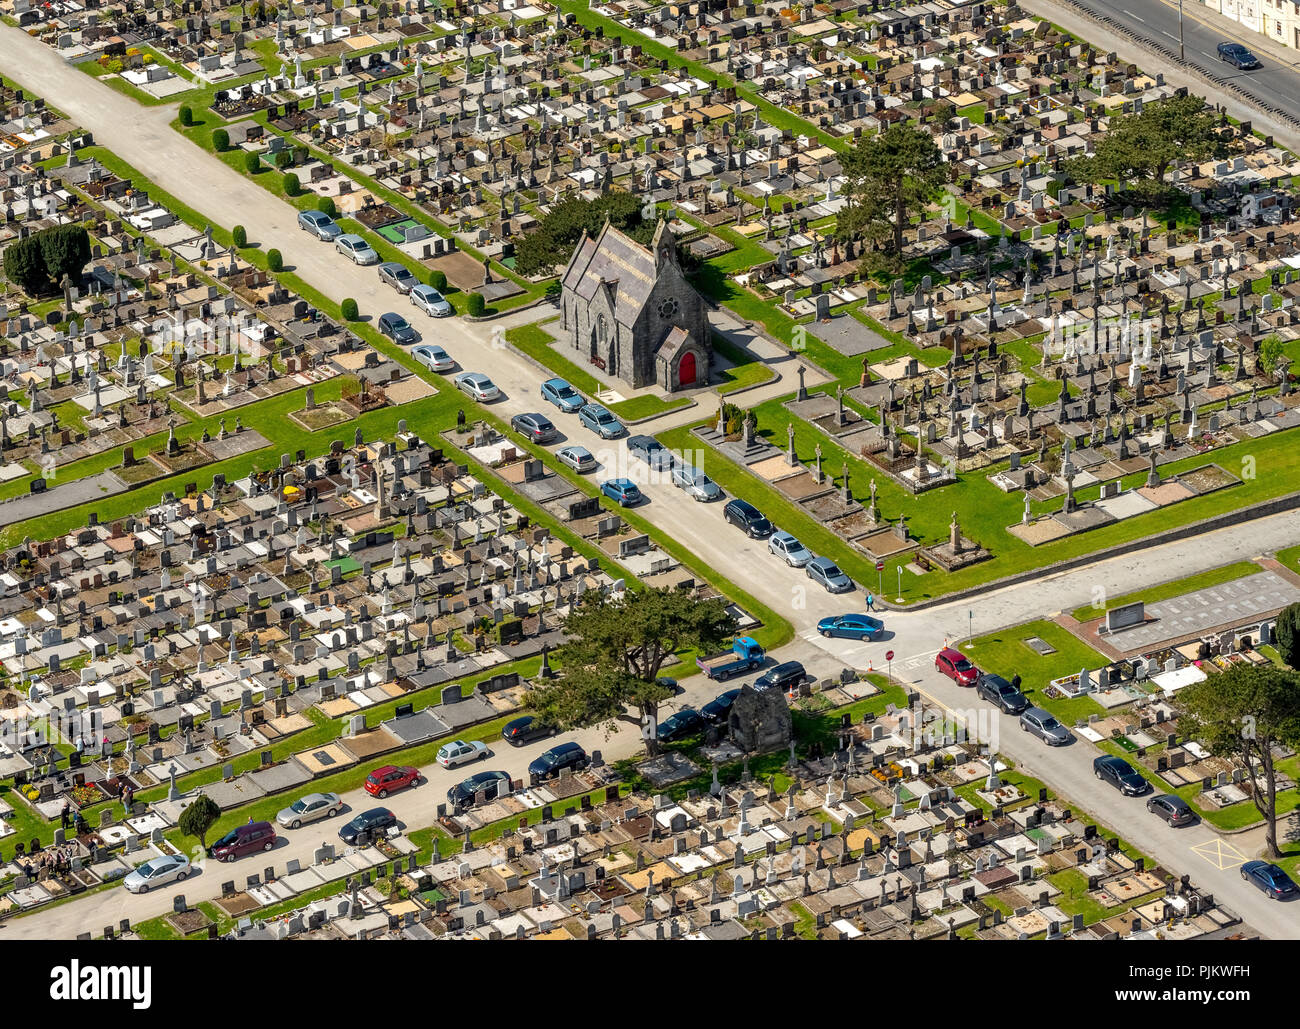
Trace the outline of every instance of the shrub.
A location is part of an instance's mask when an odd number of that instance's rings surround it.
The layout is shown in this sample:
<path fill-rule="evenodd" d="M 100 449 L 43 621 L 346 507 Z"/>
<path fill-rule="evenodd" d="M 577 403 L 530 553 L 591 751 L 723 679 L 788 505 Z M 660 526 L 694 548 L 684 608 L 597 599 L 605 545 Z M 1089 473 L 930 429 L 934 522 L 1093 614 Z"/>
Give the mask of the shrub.
<path fill-rule="evenodd" d="M 301 186 L 300 181 L 296 173 L 288 172 L 283 175 L 283 185 L 286 196 L 295 197 L 301 193 Z"/>
<path fill-rule="evenodd" d="M 281 253 L 278 249 L 270 249 L 267 254 L 267 258 L 269 270 L 277 273 L 283 271 L 283 261 Z"/>
<path fill-rule="evenodd" d="M 245 228 L 241 225 L 237 225 L 233 227 L 231 235 L 233 243 L 236 248 L 244 248 L 247 244 L 247 236 Z"/>
<path fill-rule="evenodd" d="M 193 125 L 193 115 L 190 106 L 181 106 L 178 113 L 180 124 L 183 126 L 188 127 Z M 215 140 L 215 132 L 214 137 Z"/>
<path fill-rule="evenodd" d="M 440 270 L 436 269 L 430 272 L 429 281 L 430 285 L 441 293 L 445 292 L 447 285 L 446 275 Z"/>
<path fill-rule="evenodd" d="M 224 152 L 229 149 L 229 135 L 227 131 L 223 129 L 215 129 L 212 135 L 212 141 L 214 149 L 218 152 Z"/>
<path fill-rule="evenodd" d="M 83 268 L 90 259 L 90 244 L 88 235 L 82 226 L 69 224 L 52 227 L 35 233 L 24 239 L 14 241 L 4 250 L 4 268 L 6 277 L 30 296 L 53 292 L 59 288 L 65 274 L 75 283 L 79 283 Z"/>
<path fill-rule="evenodd" d="M 358 320 L 359 315 L 357 302 L 352 298 L 345 298 L 341 304 L 341 314 L 344 320 L 349 321 L 354 321 Z"/>
<path fill-rule="evenodd" d="M 290 166 L 292 159 L 292 154 L 286 150 L 281 150 L 276 153 L 273 160 L 275 167 L 282 170 Z"/>
<path fill-rule="evenodd" d="M 337 207 L 333 198 L 329 197 L 321 197 L 317 202 L 317 209 L 332 218 L 337 217 Z"/>
<path fill-rule="evenodd" d="M 244 163 L 246 172 L 251 175 L 256 175 L 260 170 L 261 164 L 259 156 L 255 153 L 250 152 L 245 155 Z"/>
<path fill-rule="evenodd" d="M 484 297 L 479 293 L 473 292 L 468 295 L 467 302 L 467 309 L 470 316 L 475 317 L 480 317 L 484 314 L 486 305 Z"/>

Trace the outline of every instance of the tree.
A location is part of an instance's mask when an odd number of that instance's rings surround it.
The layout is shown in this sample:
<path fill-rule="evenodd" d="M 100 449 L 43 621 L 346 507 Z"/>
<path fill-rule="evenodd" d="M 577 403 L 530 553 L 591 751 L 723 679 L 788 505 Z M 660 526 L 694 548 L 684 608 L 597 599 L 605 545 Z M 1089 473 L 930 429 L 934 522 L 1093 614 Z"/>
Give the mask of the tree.
<path fill-rule="evenodd" d="M 430 271 L 429 280 L 429 285 L 440 293 L 445 293 L 447 286 L 447 279 L 445 273 L 437 269 Z"/>
<path fill-rule="evenodd" d="M 331 218 L 337 217 L 337 208 L 334 200 L 330 197 L 321 197 L 317 202 L 317 209 Z"/>
<path fill-rule="evenodd" d="M 1285 356 L 1285 342 L 1276 334 L 1270 334 L 1261 341 L 1258 348 L 1257 358 L 1260 369 L 1268 375 L 1273 375 L 1276 371 L 1280 362 Z"/>
<path fill-rule="evenodd" d="M 1277 618 L 1274 633 L 1276 647 L 1283 661 L 1291 668 L 1300 670 L 1300 602 L 1289 606 L 1281 611 Z"/>
<path fill-rule="evenodd" d="M 340 308 L 343 319 L 347 321 L 354 321 L 358 320 L 359 314 L 357 302 L 352 298 L 347 298 L 342 301 Z"/>
<path fill-rule="evenodd" d="M 236 248 L 244 248 L 247 244 L 247 236 L 245 228 L 241 225 L 237 225 L 233 227 L 231 234 L 233 243 Z"/>
<path fill-rule="evenodd" d="M 282 170 L 288 167 L 292 161 L 292 155 L 290 151 L 286 150 L 280 150 L 274 154 L 273 162 L 276 168 Z"/>
<path fill-rule="evenodd" d="M 26 238 L 13 241 L 4 251 L 4 269 L 6 278 L 28 295 L 33 297 L 53 291 L 53 285 L 50 281 L 38 239 L 33 235 Z"/>
<path fill-rule="evenodd" d="M 286 195 L 290 197 L 298 196 L 301 192 L 301 187 L 299 178 L 297 174 L 292 172 L 286 172 L 283 177 L 283 185 Z"/>
<path fill-rule="evenodd" d="M 90 239 L 86 230 L 82 225 L 69 224 L 56 226 L 34 234 L 34 238 L 38 240 L 48 276 L 56 288 L 60 286 L 66 274 L 76 285 L 80 283 L 82 272 L 91 257 Z"/>
<path fill-rule="evenodd" d="M 226 151 L 229 147 L 229 135 L 227 131 L 223 129 L 216 129 L 212 134 L 212 143 L 215 150 L 220 153 Z"/>
<path fill-rule="evenodd" d="M 567 641 L 555 653 L 563 672 L 562 678 L 528 691 L 524 702 L 545 722 L 564 730 L 600 724 L 610 728 L 621 719 L 640 724 L 657 719 L 659 704 L 674 694 L 671 687 L 659 683 L 661 668 L 680 650 L 714 651 L 735 632 L 735 624 L 722 598 L 699 601 L 680 589 L 648 588 L 615 598 L 589 591 L 574 607 L 564 622 Z M 625 704 L 636 711 L 631 719 L 621 712 Z"/>
<path fill-rule="evenodd" d="M 189 127 L 193 125 L 193 115 L 190 107 L 184 105 L 179 108 L 178 116 L 181 125 L 185 127 Z M 215 133 L 214 135 L 214 143 L 215 141 Z"/>
<path fill-rule="evenodd" d="M 483 317 L 486 305 L 485 299 L 480 293 L 472 292 L 467 296 L 467 312 L 472 317 Z"/>
<path fill-rule="evenodd" d="M 896 268 L 901 264 L 904 231 L 913 216 L 919 214 L 945 181 L 947 174 L 941 153 L 928 131 L 897 121 L 876 137 L 863 137 L 843 158 L 846 204 L 837 217 L 836 236 L 843 241 L 863 241 L 871 244 L 872 250 L 882 253 L 887 267 Z"/>
<path fill-rule="evenodd" d="M 206 833 L 222 814 L 221 808 L 208 796 L 201 794 L 182 811 L 178 821 L 178 828 L 186 835 L 198 838 L 200 845 L 206 848 Z"/>
<path fill-rule="evenodd" d="M 1216 756 L 1237 758 L 1245 767 L 1249 792 L 1257 810 L 1266 822 L 1266 847 L 1269 858 L 1281 857 L 1277 844 L 1276 779 L 1274 747 L 1300 747 L 1300 674 L 1270 665 L 1258 666 L 1239 664 L 1183 689 L 1178 696 L 1185 713 L 1179 727 L 1208 746 Z"/>
<path fill-rule="evenodd" d="M 1093 155 L 1068 162 L 1067 171 L 1075 180 L 1096 184 L 1107 180 L 1132 181 L 1135 193 L 1155 201 L 1165 193 L 1164 176 L 1174 161 L 1198 161 L 1227 154 L 1228 145 L 1221 137 L 1214 111 L 1198 96 L 1187 94 L 1145 104 L 1140 113 L 1111 116 L 1106 133 L 1096 140 Z"/>
<path fill-rule="evenodd" d="M 257 175 L 261 169 L 261 163 L 258 154 L 251 152 L 247 152 L 244 158 L 244 164 L 246 172 L 251 175 Z"/>
<path fill-rule="evenodd" d="M 271 272 L 277 273 L 283 271 L 283 261 L 281 252 L 277 249 L 272 248 L 267 253 L 267 257 L 268 267 Z"/>
<path fill-rule="evenodd" d="M 648 244 L 654 236 L 655 220 L 643 221 L 643 199 L 635 194 L 619 191 L 609 193 L 592 200 L 579 196 L 571 196 L 554 205 L 539 223 L 537 228 L 516 243 L 516 271 L 525 276 L 547 274 L 566 264 L 584 233 L 593 237 L 599 233 L 607 216 L 612 226 L 626 233 L 639 243 Z"/>

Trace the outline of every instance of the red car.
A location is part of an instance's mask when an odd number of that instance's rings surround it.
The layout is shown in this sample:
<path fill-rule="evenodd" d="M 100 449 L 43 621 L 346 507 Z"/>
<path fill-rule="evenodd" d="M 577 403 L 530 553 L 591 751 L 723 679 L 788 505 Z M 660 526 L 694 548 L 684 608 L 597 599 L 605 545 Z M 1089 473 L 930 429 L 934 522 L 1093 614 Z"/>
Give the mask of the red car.
<path fill-rule="evenodd" d="M 978 668 L 963 655 L 959 652 L 951 648 L 945 648 L 938 653 L 935 660 L 935 668 L 961 686 L 970 686 L 974 685 L 980 673 Z"/>
<path fill-rule="evenodd" d="M 384 766 L 371 773 L 363 784 L 366 792 L 381 799 L 385 798 L 392 792 L 417 784 L 421 778 L 419 770 L 409 766 Z"/>

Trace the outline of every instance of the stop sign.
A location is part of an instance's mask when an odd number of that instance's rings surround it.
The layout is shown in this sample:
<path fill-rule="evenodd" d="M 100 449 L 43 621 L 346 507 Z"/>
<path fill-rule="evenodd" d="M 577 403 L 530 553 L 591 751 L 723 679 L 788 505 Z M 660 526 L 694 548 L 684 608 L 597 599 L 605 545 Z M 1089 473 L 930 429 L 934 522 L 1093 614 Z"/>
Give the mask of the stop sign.
<path fill-rule="evenodd" d="M 886 651 L 886 660 L 892 661 L 894 654 L 893 650 Z"/>

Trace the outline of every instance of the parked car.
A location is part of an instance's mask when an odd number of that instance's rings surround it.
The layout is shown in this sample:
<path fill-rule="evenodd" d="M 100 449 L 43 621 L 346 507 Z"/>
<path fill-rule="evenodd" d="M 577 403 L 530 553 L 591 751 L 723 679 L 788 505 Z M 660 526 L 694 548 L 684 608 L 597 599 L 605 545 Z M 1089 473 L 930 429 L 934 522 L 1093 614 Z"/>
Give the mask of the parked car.
<path fill-rule="evenodd" d="M 387 829 L 397 824 L 397 816 L 388 808 L 378 807 L 360 813 L 341 828 L 338 835 L 342 841 L 350 846 L 368 842 L 386 834 Z"/>
<path fill-rule="evenodd" d="M 633 506 L 641 501 L 642 495 L 637 485 L 630 480 L 623 478 L 606 481 L 600 485 L 602 493 L 622 506 Z"/>
<path fill-rule="evenodd" d="M 404 295 L 410 294 L 414 288 L 420 284 L 413 272 L 405 266 L 397 262 L 382 262 L 378 268 L 378 274 L 381 280 Z"/>
<path fill-rule="evenodd" d="M 582 473 L 594 470 L 598 465 L 592 453 L 584 447 L 579 445 L 569 445 L 556 452 L 556 456 L 561 462 L 577 472 Z"/>
<path fill-rule="evenodd" d="M 610 411 L 601 405 L 593 403 L 588 403 L 578 410 L 578 416 L 581 423 L 589 430 L 596 433 L 603 439 L 612 439 L 621 435 L 626 431 L 623 425 Z"/>
<path fill-rule="evenodd" d="M 935 668 L 961 686 L 971 686 L 976 682 L 980 673 L 978 668 L 963 655 L 954 649 L 950 648 L 945 648 L 937 654 L 935 661 Z"/>
<path fill-rule="evenodd" d="M 704 725 L 704 720 L 699 712 L 691 708 L 686 708 L 675 713 L 658 724 L 656 730 L 656 738 L 661 742 L 673 742 L 693 735 L 701 730 Z"/>
<path fill-rule="evenodd" d="M 184 880 L 190 871 L 190 860 L 182 854 L 160 856 L 150 860 L 139 866 L 125 876 L 123 884 L 130 893 L 144 893 L 156 886 Z"/>
<path fill-rule="evenodd" d="M 575 742 L 566 742 L 558 745 L 548 750 L 530 763 L 528 767 L 529 774 L 541 778 L 548 778 L 559 775 L 564 769 L 583 770 L 590 764 L 590 760 L 584 749 Z"/>
<path fill-rule="evenodd" d="M 486 374 L 474 372 L 463 372 L 453 380 L 457 388 L 479 402 L 487 402 L 500 398 L 500 391 Z"/>
<path fill-rule="evenodd" d="M 421 335 L 406 320 L 403 316 L 394 312 L 386 312 L 379 317 L 377 324 L 379 331 L 399 345 L 410 345 L 419 341 Z"/>
<path fill-rule="evenodd" d="M 412 349 L 412 353 L 416 360 L 430 370 L 439 373 L 451 371 L 455 366 L 455 360 L 441 347 L 434 344 L 423 344 Z"/>
<path fill-rule="evenodd" d="M 437 289 L 427 284 L 413 285 L 410 291 L 410 299 L 414 305 L 432 317 L 446 317 L 454 314 L 454 308 Z"/>
<path fill-rule="evenodd" d="M 723 495 L 720 487 L 704 473 L 690 465 L 678 462 L 672 469 L 671 476 L 674 484 L 696 500 L 702 502 L 712 501 Z"/>
<path fill-rule="evenodd" d="M 297 220 L 300 228 L 310 233 L 320 240 L 329 241 L 337 239 L 342 233 L 342 228 L 323 212 L 311 210 L 300 212 Z"/>
<path fill-rule="evenodd" d="M 1096 778 L 1109 783 L 1126 795 L 1135 796 L 1144 794 L 1151 789 L 1150 784 L 1126 761 L 1118 756 L 1102 755 L 1093 760 L 1093 768 Z"/>
<path fill-rule="evenodd" d="M 1172 827 L 1179 827 L 1192 824 L 1197 821 L 1197 816 L 1189 804 L 1182 798 L 1175 794 L 1152 796 L 1146 803 L 1147 810 L 1163 819 Z"/>
<path fill-rule="evenodd" d="M 824 637 L 866 640 L 878 637 L 883 631 L 883 624 L 880 620 L 865 614 L 850 613 L 845 615 L 824 617 L 818 622 L 817 630 Z"/>
<path fill-rule="evenodd" d="M 507 772 L 496 770 L 476 773 L 449 789 L 447 795 L 448 802 L 458 811 L 474 806 L 478 792 L 485 792 L 486 797 L 490 800 L 510 795 L 510 778 Z"/>
<path fill-rule="evenodd" d="M 435 760 L 441 767 L 450 768 L 478 760 L 486 759 L 491 752 L 485 743 L 477 740 L 473 741 L 458 740 L 444 745 L 437 751 Z"/>
<path fill-rule="evenodd" d="M 337 251 L 359 265 L 368 265 L 380 262 L 379 255 L 364 238 L 356 234 L 345 234 L 338 236 L 335 240 L 335 246 Z"/>
<path fill-rule="evenodd" d="M 1252 70 L 1261 67 L 1260 63 L 1256 56 L 1246 47 L 1242 44 L 1230 42 L 1222 42 L 1218 44 L 1217 50 L 1220 60 L 1242 70 Z"/>
<path fill-rule="evenodd" d="M 646 435 L 636 435 L 628 438 L 626 443 L 629 453 L 643 460 L 653 469 L 659 470 L 666 469 L 671 470 L 675 461 L 673 454 L 653 437 Z"/>
<path fill-rule="evenodd" d="M 1274 899 L 1283 900 L 1295 897 L 1300 891 L 1296 884 L 1279 865 L 1261 860 L 1253 860 L 1242 865 L 1240 871 L 1243 879 Z"/>
<path fill-rule="evenodd" d="M 541 444 L 548 443 L 558 435 L 558 431 L 550 420 L 540 413 L 529 412 L 513 416 L 510 421 L 511 428 L 525 436 L 529 441 Z"/>
<path fill-rule="evenodd" d="M 208 854 L 215 860 L 231 862 L 242 856 L 259 851 L 271 851 L 277 838 L 274 829 L 269 822 L 257 821 L 238 826 L 227 833 L 208 848 Z"/>
<path fill-rule="evenodd" d="M 368 776 L 364 784 L 364 791 L 383 800 L 391 793 L 419 783 L 422 777 L 418 769 L 410 766 L 396 766 L 388 765 L 377 769 Z"/>
<path fill-rule="evenodd" d="M 558 407 L 562 413 L 577 413 L 586 403 L 586 399 L 573 388 L 566 380 L 556 377 L 545 381 L 541 384 L 540 391 L 542 398 Z"/>
<path fill-rule="evenodd" d="M 526 743 L 552 735 L 557 730 L 531 715 L 525 715 L 508 722 L 503 728 L 501 734 L 504 739 L 513 746 L 520 746 Z"/>
<path fill-rule="evenodd" d="M 993 703 L 1006 713 L 1019 714 L 1029 707 L 1029 701 L 1018 687 L 999 675 L 981 672 L 977 679 L 976 686 L 976 694 Z"/>
<path fill-rule="evenodd" d="M 277 813 L 276 822 L 285 828 L 298 829 L 303 825 L 320 819 L 337 816 L 343 805 L 337 793 L 308 793 Z"/>
<path fill-rule="evenodd" d="M 804 667 L 799 661 L 788 661 L 779 664 L 768 670 L 758 677 L 753 684 L 753 690 L 760 692 L 770 689 L 777 689 L 784 692 L 804 682 L 808 675 Z"/>
<path fill-rule="evenodd" d="M 821 585 L 829 592 L 838 594 L 853 591 L 855 587 L 853 581 L 836 565 L 834 561 L 826 557 L 816 557 L 804 566 L 806 575 L 811 579 Z"/>
<path fill-rule="evenodd" d="M 733 499 L 724 507 L 724 519 L 742 529 L 751 538 L 762 539 L 772 535 L 773 527 L 769 520 L 751 504 L 741 499 Z"/>
<path fill-rule="evenodd" d="M 711 722 L 718 723 L 726 720 L 731 706 L 741 691 L 738 687 L 718 695 L 715 699 L 704 705 L 700 710 L 703 717 Z"/>
<path fill-rule="evenodd" d="M 1019 723 L 1022 730 L 1030 733 L 1050 746 L 1063 745 L 1069 743 L 1073 738 L 1072 733 L 1049 712 L 1043 709 L 1031 706 L 1020 714 Z"/>
<path fill-rule="evenodd" d="M 770 552 L 783 559 L 791 567 L 797 568 L 804 567 L 815 556 L 796 537 L 786 531 L 777 531 L 772 534 L 768 541 L 768 548 Z"/>

